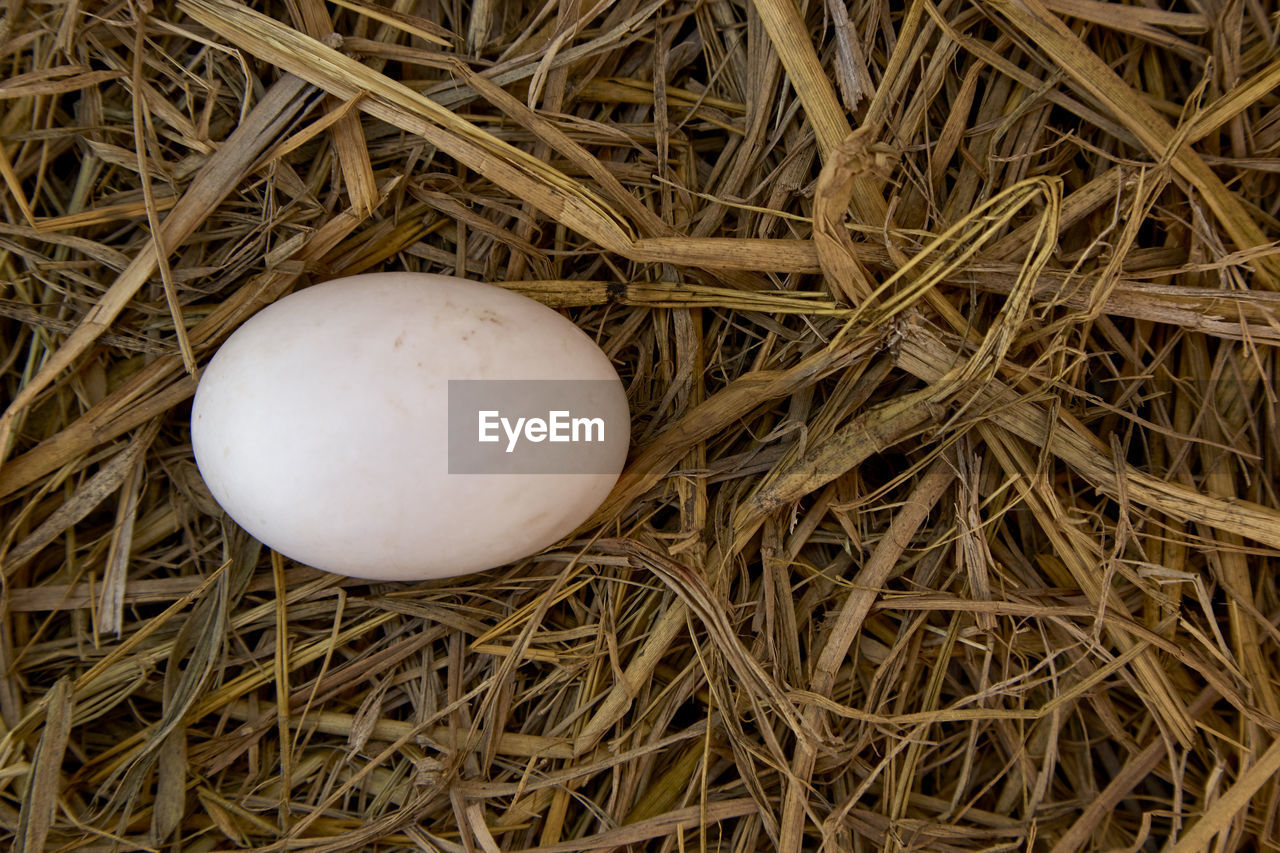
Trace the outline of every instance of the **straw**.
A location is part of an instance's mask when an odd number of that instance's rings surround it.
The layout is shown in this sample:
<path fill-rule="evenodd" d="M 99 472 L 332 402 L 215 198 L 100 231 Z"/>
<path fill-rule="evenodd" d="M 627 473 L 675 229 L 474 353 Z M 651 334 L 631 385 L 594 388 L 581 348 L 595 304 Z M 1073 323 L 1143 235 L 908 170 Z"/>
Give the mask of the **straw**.
<path fill-rule="evenodd" d="M 99 5 L 10 3 L 0 18 L 0 845 L 16 850 L 609 851 L 1243 851 L 1275 848 L 1280 832 L 1280 596 L 1273 578 L 1280 547 L 1280 360 L 1280 21 L 1266 3 L 1172 6 L 1069 0 L 863 2 L 485 2 L 184 0 Z M 260 546 L 221 512 L 192 461 L 188 404 L 202 368 L 239 325 L 289 292 L 340 276 L 385 269 L 468 275 L 545 303 L 585 330 L 619 368 L 633 413 L 631 454 L 613 492 L 577 531 L 536 556 L 459 579 L 388 585 L 323 573 Z"/>

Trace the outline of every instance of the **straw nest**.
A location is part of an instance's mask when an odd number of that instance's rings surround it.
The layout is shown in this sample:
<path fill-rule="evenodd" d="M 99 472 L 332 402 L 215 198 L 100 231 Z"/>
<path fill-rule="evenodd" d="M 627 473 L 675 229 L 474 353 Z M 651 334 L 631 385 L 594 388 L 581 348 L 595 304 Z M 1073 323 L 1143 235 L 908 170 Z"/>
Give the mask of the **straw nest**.
<path fill-rule="evenodd" d="M 880 3 L 740 0 L 524 3 L 342 0 L 105 2 L 11 0 L 0 14 L 0 309 L 4 463 L 0 467 L 0 825 L 11 850 L 835 851 L 910 850 L 1261 850 L 1280 846 L 1280 640 L 1277 357 L 1280 340 L 1280 15 L 1266 2 L 1119 5 L 1085 0 Z M 600 340 L 627 382 L 634 418 L 632 458 L 616 490 L 579 537 L 524 563 L 446 582 L 378 585 L 322 574 L 264 551 L 219 514 L 193 467 L 186 420 L 197 374 L 221 340 L 262 305 L 316 281 L 377 268 L 448 272 L 500 283 L 561 309 Z"/>

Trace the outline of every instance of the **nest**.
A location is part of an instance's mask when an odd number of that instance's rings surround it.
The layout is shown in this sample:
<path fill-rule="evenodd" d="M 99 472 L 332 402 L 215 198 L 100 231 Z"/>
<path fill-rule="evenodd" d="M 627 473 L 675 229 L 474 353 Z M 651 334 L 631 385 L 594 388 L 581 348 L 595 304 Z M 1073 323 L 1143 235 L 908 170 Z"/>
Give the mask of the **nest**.
<path fill-rule="evenodd" d="M 0 206 L 0 448 L 0 825 L 11 850 L 730 851 L 1260 850 L 1280 846 L 1280 637 L 1277 358 L 1280 335 L 1280 17 L 1268 3 L 1129 5 L 1078 0 L 804 3 L 778 0 L 575 3 L 164 0 L 138 3 L 17 0 L 0 13 Z M 579 536 L 518 564 L 447 581 L 387 585 L 323 574 L 264 550 L 219 512 L 191 461 L 188 405 L 201 367 L 230 332 L 264 305 L 314 282 L 380 268 L 443 272 L 498 283 L 555 306 L 596 337 L 625 378 L 634 418 L 631 459 L 613 494 Z"/>

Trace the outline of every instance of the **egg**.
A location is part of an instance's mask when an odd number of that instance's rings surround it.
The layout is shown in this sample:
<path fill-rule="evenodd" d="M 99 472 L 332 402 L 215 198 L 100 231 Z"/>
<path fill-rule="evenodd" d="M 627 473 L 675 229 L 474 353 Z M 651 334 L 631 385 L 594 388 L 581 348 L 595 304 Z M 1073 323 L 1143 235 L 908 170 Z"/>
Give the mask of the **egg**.
<path fill-rule="evenodd" d="M 311 286 L 277 301 L 248 320 L 228 338 L 202 372 L 192 406 L 191 439 L 197 466 L 213 497 L 233 520 L 265 545 L 304 564 L 348 576 L 380 580 L 411 580 L 444 577 L 490 569 L 537 553 L 574 531 L 602 503 L 620 474 L 629 445 L 630 419 L 625 390 L 609 358 L 588 335 L 559 313 L 527 297 L 495 286 L 450 276 L 397 272 L 356 275 Z"/>

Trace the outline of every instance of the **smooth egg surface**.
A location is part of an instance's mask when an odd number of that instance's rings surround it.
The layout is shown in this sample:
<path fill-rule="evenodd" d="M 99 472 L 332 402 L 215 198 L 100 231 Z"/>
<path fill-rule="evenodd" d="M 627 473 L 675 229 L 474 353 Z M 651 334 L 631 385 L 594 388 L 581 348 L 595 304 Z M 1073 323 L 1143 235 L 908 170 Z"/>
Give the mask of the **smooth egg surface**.
<path fill-rule="evenodd" d="M 199 470 L 215 499 L 234 521 L 270 548 L 310 566 L 350 576 L 384 580 L 411 580 L 450 576 L 488 569 L 534 554 L 572 532 L 600 505 L 618 478 L 627 454 L 630 418 L 624 388 L 606 354 L 570 320 L 530 298 L 490 285 L 448 276 L 412 273 L 375 273 L 334 280 L 298 291 L 263 309 L 229 336 L 202 374 L 192 407 L 192 444 Z M 603 463 L 585 473 L 450 473 L 449 380 L 563 380 L 590 386 L 589 409 L 602 420 Z M 508 439 L 496 426 L 498 452 Z"/>

